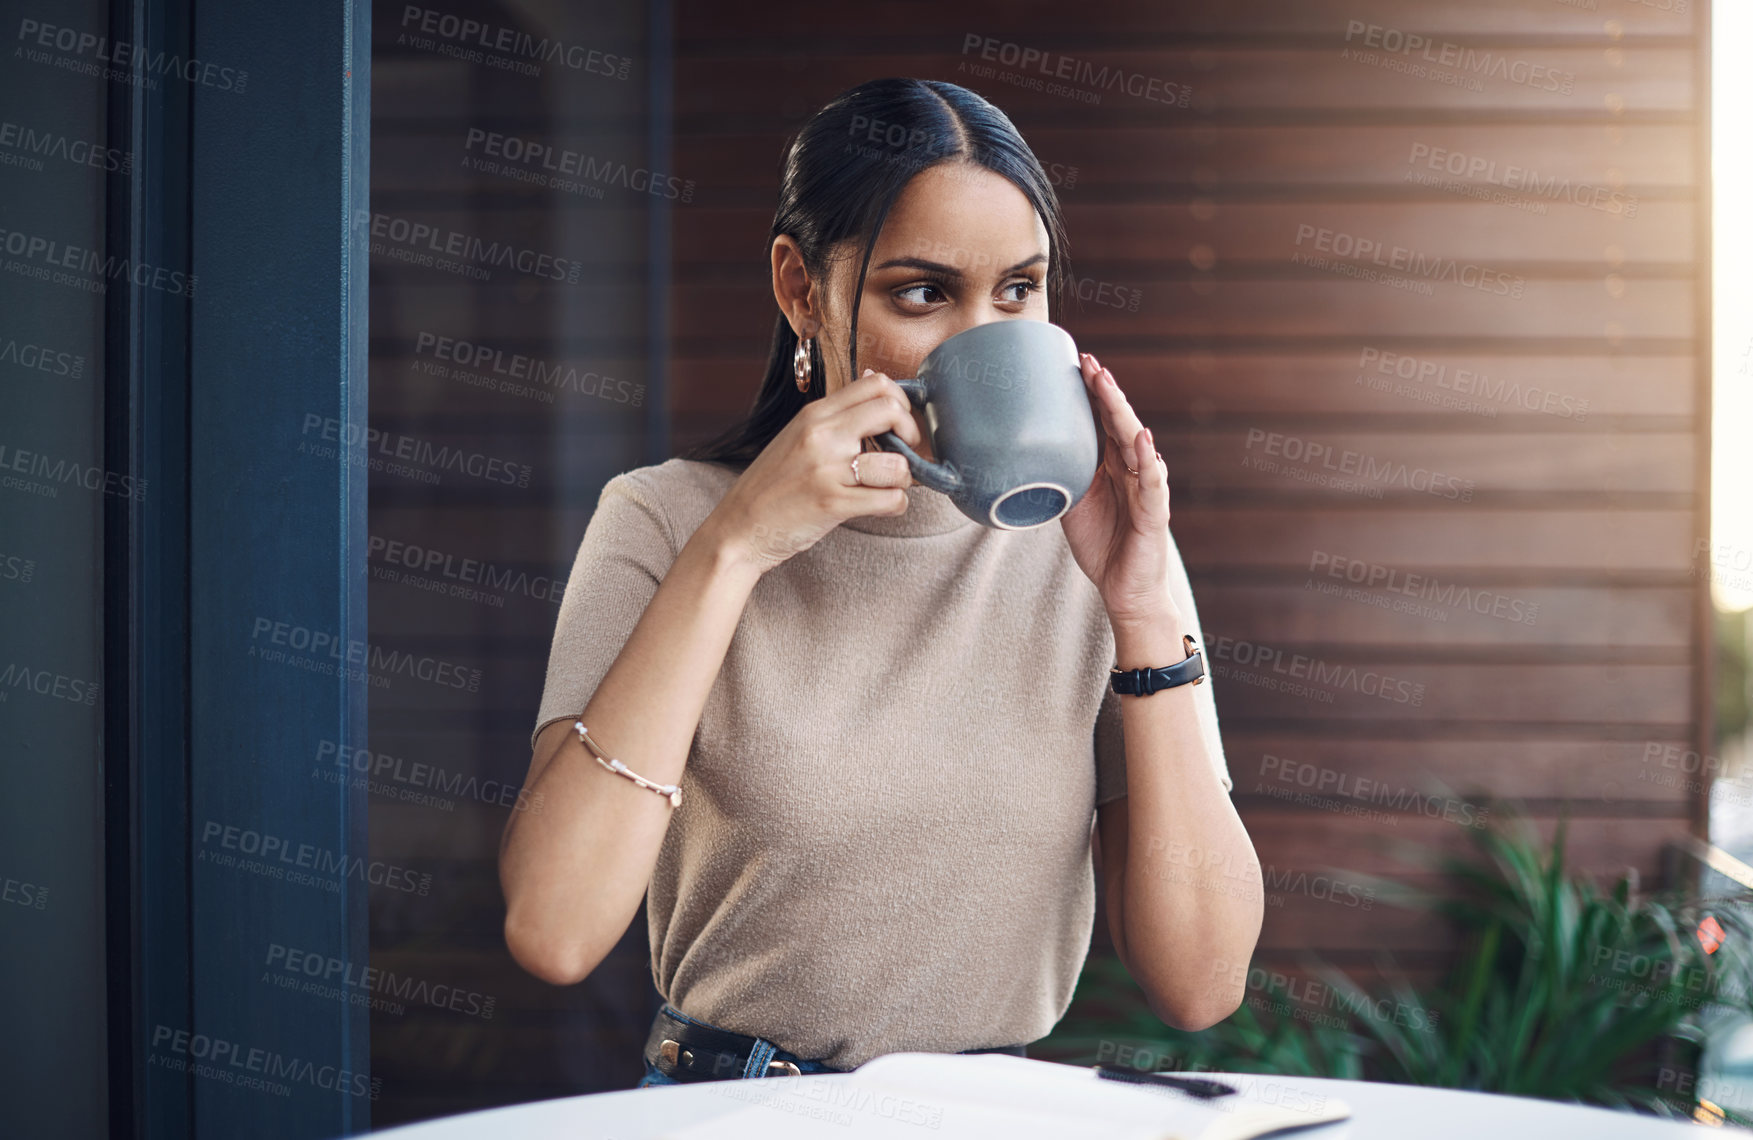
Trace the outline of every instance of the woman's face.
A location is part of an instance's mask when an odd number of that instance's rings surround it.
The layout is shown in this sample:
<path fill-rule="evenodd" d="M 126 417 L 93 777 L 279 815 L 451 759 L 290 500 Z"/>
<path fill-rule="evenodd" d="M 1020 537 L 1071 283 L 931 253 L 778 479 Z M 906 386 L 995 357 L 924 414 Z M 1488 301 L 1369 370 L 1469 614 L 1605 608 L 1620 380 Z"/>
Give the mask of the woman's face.
<path fill-rule="evenodd" d="M 859 310 L 858 369 L 871 368 L 895 378 L 915 377 L 926 354 L 948 337 L 984 322 L 1014 319 L 1048 320 L 1048 304 L 1044 289 L 1048 259 L 1048 232 L 1028 198 L 1006 178 L 970 163 L 950 162 L 931 167 L 912 178 L 894 203 L 873 249 Z M 836 252 L 823 295 L 823 325 L 818 333 L 829 393 L 856 378 L 847 374 L 852 292 L 864 244 L 853 240 Z M 920 452 L 929 457 L 929 441 Z"/>

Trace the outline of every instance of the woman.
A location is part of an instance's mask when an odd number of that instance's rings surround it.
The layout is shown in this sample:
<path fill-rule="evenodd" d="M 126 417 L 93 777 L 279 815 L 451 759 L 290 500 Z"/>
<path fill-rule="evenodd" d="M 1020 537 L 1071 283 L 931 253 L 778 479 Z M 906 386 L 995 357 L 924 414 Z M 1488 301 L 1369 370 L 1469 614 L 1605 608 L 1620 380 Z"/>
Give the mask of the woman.
<path fill-rule="evenodd" d="M 769 248 L 778 319 L 766 376 L 748 421 L 690 455 L 612 478 L 585 533 L 560 611 L 525 787 L 544 809 L 513 814 L 501 845 L 507 947 L 524 968 L 555 985 L 579 982 L 608 954 L 646 897 L 654 981 L 665 1000 L 646 1046 L 646 1084 L 852 1069 L 885 1051 L 1020 1052 L 1064 1015 L 1090 942 L 1097 866 L 1116 949 L 1160 1018 L 1196 1030 L 1232 1013 L 1261 924 L 1263 893 L 1250 841 L 1232 806 L 1210 684 L 1184 684 L 1145 696 L 1116 696 L 1109 670 L 1177 665 L 1202 638 L 1185 571 L 1170 535 L 1166 467 L 1110 372 L 1086 353 L 1081 371 L 1106 438 L 1094 483 L 1058 524 L 1007 532 L 975 524 L 871 438 L 891 430 L 929 459 L 931 445 L 894 376 L 911 376 L 936 343 L 986 320 L 1044 320 L 1065 272 L 1063 224 L 1045 172 L 1008 119 L 980 96 L 948 82 L 890 79 L 866 83 L 834 99 L 805 125 L 789 150 Z"/>

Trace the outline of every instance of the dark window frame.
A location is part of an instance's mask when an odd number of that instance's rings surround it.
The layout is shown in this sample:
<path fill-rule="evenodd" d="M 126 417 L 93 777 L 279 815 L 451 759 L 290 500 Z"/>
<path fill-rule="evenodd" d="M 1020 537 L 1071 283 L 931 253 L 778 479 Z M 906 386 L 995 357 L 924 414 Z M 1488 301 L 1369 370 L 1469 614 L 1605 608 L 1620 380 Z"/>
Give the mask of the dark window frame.
<path fill-rule="evenodd" d="M 111 1136 L 336 1136 L 370 1128 L 370 1096 L 296 1080 L 288 1098 L 150 1067 L 155 1035 L 168 1025 L 354 1073 L 369 1073 L 369 1011 L 263 984 L 263 948 L 296 934 L 300 948 L 366 966 L 368 883 L 343 873 L 338 893 L 201 865 L 204 826 L 212 820 L 318 846 L 341 858 L 369 860 L 365 791 L 311 778 L 311 741 L 365 746 L 367 683 L 248 659 L 256 614 L 366 641 L 366 468 L 342 445 L 327 460 L 298 453 L 300 417 L 313 414 L 363 429 L 367 413 L 367 236 L 353 221 L 368 206 L 370 6 L 366 0 L 318 0 L 292 5 L 205 5 L 114 0 L 109 38 L 247 73 L 245 92 L 172 77 L 150 90 L 112 82 L 108 113 L 111 142 L 136 156 L 131 171 L 111 174 L 106 209 L 107 253 L 194 274 L 193 297 L 116 284 L 106 295 L 103 449 L 107 468 L 149 481 L 144 501 L 108 496 L 104 526 L 104 782 L 109 1104 Z"/>

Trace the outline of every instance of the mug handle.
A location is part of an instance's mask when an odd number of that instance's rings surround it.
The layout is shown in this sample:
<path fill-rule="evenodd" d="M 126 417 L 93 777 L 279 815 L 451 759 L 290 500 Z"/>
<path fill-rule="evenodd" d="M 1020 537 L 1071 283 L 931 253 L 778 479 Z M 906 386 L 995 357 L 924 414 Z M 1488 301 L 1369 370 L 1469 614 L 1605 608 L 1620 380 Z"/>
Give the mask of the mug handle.
<path fill-rule="evenodd" d="M 921 484 L 946 494 L 953 494 L 961 489 L 963 480 L 954 468 L 940 461 L 928 461 L 920 456 L 892 431 L 885 431 L 874 437 L 882 449 L 900 453 L 906 458 L 913 477 Z M 915 408 L 923 410 L 928 398 L 925 382 L 918 379 L 901 379 L 895 381 L 907 394 Z"/>

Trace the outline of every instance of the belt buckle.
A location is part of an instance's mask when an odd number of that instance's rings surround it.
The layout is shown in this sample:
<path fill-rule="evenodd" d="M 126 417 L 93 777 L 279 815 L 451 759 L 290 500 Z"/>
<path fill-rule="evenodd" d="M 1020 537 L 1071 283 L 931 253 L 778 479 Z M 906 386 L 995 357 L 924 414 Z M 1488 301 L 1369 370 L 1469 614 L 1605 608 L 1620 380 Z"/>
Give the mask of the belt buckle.
<path fill-rule="evenodd" d="M 694 1058 L 693 1051 L 681 1047 L 679 1042 L 666 1038 L 660 1044 L 660 1056 L 676 1072 L 691 1072 Z"/>
<path fill-rule="evenodd" d="M 679 1042 L 666 1038 L 660 1044 L 660 1057 L 673 1068 L 681 1068 L 684 1064 L 692 1061 L 692 1051 L 682 1049 Z M 794 1062 L 777 1059 L 773 1059 L 768 1062 L 766 1076 L 779 1075 L 802 1076 L 801 1070 Z"/>
<path fill-rule="evenodd" d="M 691 1050 L 682 1048 L 679 1042 L 666 1038 L 660 1044 L 660 1055 L 668 1064 L 677 1069 L 689 1068 L 693 1065 L 694 1055 Z"/>

